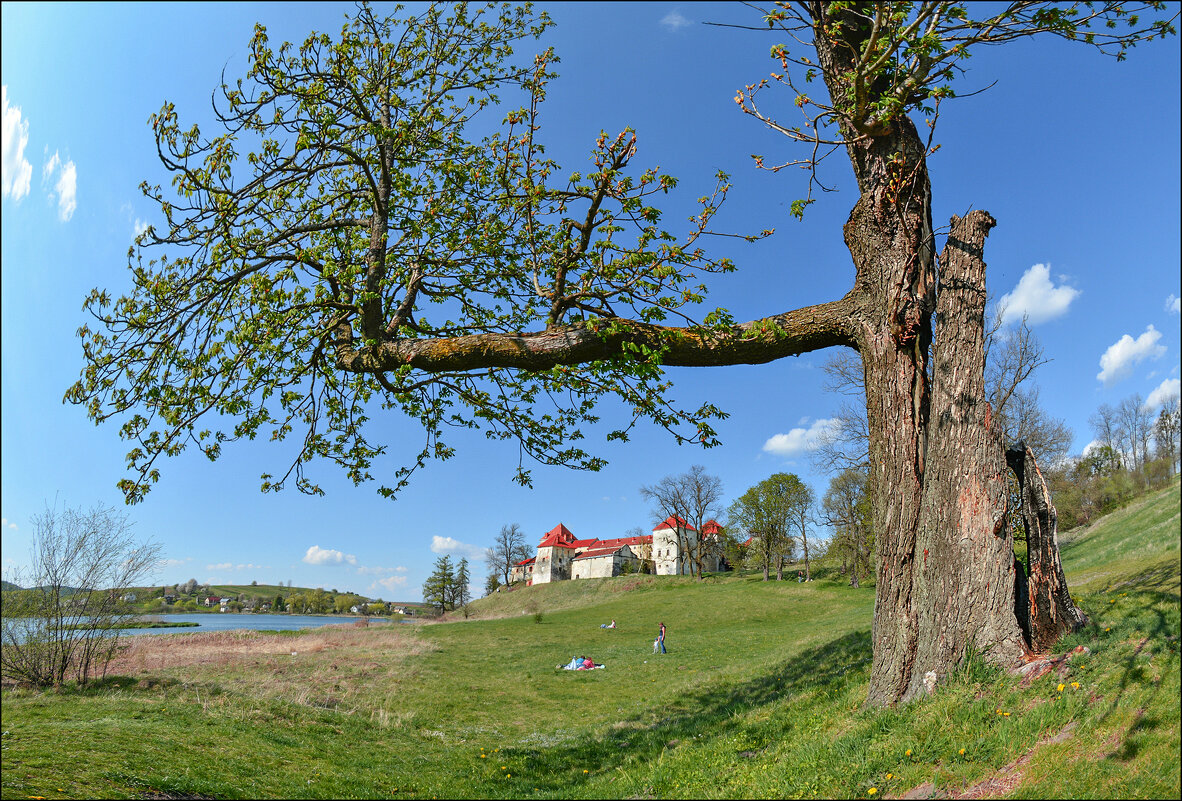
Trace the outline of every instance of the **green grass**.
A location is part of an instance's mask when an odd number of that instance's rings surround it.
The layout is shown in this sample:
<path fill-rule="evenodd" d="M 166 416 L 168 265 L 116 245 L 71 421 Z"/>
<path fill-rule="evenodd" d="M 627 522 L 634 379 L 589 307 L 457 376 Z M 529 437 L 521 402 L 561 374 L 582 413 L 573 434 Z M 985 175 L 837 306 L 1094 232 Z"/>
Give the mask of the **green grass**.
<path fill-rule="evenodd" d="M 763 583 L 758 576 L 691 579 L 638 576 L 551 584 L 495 595 L 472 605 L 477 617 L 429 625 L 350 629 L 283 637 L 261 634 L 241 638 L 271 652 L 195 664 L 154 666 L 151 657 L 92 688 L 54 693 L 11 688 L 3 693 L 2 798 L 125 797 L 148 793 L 226 797 L 588 797 L 861 797 L 900 795 L 927 782 L 948 796 L 987 781 L 986 795 L 1030 797 L 1179 797 L 1179 493 L 1177 484 L 1063 539 L 1064 564 L 1072 589 L 1094 625 L 1062 642 L 1063 651 L 1084 644 L 1091 653 L 1071 659 L 1064 677 L 1052 674 L 1023 687 L 1018 679 L 972 661 L 946 680 L 934 697 L 896 710 L 865 709 L 874 589 L 852 589 L 836 581 Z M 554 669 L 582 652 L 608 668 L 578 673 Z M 667 623 L 669 655 L 654 656 L 650 647 L 659 621 Z M 619 629 L 598 628 L 614 617 Z"/>

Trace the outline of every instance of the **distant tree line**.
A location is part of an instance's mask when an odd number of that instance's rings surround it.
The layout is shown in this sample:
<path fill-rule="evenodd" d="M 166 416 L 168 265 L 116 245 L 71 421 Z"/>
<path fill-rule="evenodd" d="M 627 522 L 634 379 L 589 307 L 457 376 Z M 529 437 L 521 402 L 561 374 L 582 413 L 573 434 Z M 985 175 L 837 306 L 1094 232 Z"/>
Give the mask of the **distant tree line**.
<path fill-rule="evenodd" d="M 1053 490 L 1060 529 L 1067 530 L 1082 525 L 1125 505 L 1145 491 L 1163 486 L 1178 474 L 1182 423 L 1177 395 L 1164 398 L 1155 414 L 1138 393 L 1124 399 L 1116 407 L 1103 403 L 1089 420 L 1095 439 L 1083 455 L 1047 467 L 1047 479 Z"/>

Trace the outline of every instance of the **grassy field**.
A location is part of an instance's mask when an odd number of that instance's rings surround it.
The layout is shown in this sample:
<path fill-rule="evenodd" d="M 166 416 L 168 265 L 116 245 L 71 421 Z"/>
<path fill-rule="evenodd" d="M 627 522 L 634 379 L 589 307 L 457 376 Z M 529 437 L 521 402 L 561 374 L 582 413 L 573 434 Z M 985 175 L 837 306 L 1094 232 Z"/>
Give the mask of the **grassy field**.
<path fill-rule="evenodd" d="M 474 605 L 476 616 L 437 624 L 326 628 L 299 634 L 244 633 L 174 634 L 135 638 L 98 686 L 53 693 L 6 687 L 2 701 L 2 798 L 125 797 L 441 798 L 454 797 L 901 797 L 1179 797 L 1179 493 L 1177 484 L 1063 539 L 1064 563 L 1073 592 L 1095 625 L 1060 644 L 1063 651 L 1085 644 L 1090 651 L 1030 684 L 972 661 L 948 678 L 934 697 L 896 710 L 865 709 L 874 589 L 851 589 L 836 581 L 763 583 L 758 576 L 691 579 L 638 576 L 560 583 L 495 595 Z M 608 667 L 578 674 L 554 668 L 583 653 Z M 651 646 L 660 620 L 667 624 L 669 654 L 654 657 Z M 619 629 L 598 628 L 614 617 Z"/>

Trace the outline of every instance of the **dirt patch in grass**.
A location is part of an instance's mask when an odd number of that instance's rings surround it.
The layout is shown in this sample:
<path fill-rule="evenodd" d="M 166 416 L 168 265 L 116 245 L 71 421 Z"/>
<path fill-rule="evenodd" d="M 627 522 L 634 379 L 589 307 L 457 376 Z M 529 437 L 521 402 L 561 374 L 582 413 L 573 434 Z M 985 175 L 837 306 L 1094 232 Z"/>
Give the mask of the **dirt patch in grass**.
<path fill-rule="evenodd" d="M 1064 742 L 1074 736 L 1075 721 L 1069 723 L 1053 735 L 1040 739 L 1035 746 L 1009 763 L 994 775 L 976 783 L 958 793 L 953 793 L 949 798 L 958 799 L 973 799 L 997 797 L 1009 794 L 1025 779 L 1024 766 L 1029 763 L 1038 749 L 1045 746 Z"/>

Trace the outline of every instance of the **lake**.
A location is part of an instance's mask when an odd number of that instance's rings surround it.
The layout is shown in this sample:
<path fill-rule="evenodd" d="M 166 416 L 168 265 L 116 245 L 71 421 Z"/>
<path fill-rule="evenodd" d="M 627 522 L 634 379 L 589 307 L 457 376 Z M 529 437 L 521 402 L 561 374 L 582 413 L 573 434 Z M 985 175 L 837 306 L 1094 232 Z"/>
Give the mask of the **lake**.
<path fill-rule="evenodd" d="M 162 614 L 149 616 L 165 622 L 197 622 L 199 627 L 151 628 L 122 630 L 120 634 L 138 635 L 143 634 L 178 634 L 241 629 L 258 630 L 295 630 L 320 627 L 331 624 L 351 623 L 362 619 L 358 616 L 325 616 L 270 614 L 207 613 L 203 614 Z M 387 623 L 388 620 L 371 619 L 371 623 Z"/>

